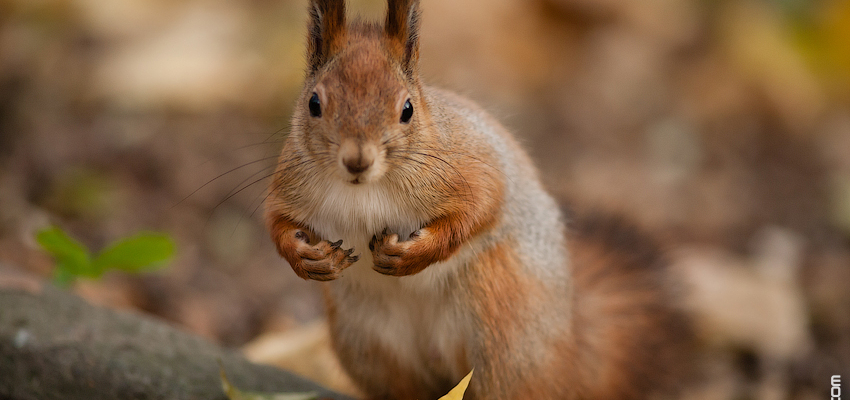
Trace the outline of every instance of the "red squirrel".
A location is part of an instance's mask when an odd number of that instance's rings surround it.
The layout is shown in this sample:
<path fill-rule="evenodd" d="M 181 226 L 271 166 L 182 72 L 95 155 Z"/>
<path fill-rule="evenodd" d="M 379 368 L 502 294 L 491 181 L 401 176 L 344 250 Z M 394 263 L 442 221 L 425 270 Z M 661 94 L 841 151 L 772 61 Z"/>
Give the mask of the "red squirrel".
<path fill-rule="evenodd" d="M 565 223 L 555 200 L 545 191 L 531 160 L 503 126 L 469 99 L 422 84 L 419 73 L 419 1 L 389 0 L 385 23 L 347 22 L 344 0 L 310 0 L 307 76 L 292 119 L 292 129 L 284 144 L 265 209 L 268 228 L 280 254 L 300 278 L 322 281 L 333 345 L 346 371 L 369 399 L 431 400 L 441 397 L 474 368 L 466 399 L 646 399 L 670 388 L 686 324 L 671 303 L 662 260 L 655 248 L 623 224 L 597 221 Z"/>

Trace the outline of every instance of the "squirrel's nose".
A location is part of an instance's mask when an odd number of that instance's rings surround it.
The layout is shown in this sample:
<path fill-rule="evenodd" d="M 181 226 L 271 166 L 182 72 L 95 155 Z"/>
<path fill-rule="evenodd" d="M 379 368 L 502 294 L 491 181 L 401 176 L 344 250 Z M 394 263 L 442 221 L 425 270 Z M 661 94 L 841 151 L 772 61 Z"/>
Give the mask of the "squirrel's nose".
<path fill-rule="evenodd" d="M 361 173 L 365 171 L 372 165 L 373 161 L 371 158 L 366 158 L 361 152 L 357 157 L 345 158 L 343 159 L 343 163 L 348 171 L 352 174 L 356 175 Z"/>
<path fill-rule="evenodd" d="M 374 163 L 377 156 L 377 149 L 374 145 L 368 144 L 362 144 L 349 140 L 344 140 L 340 149 L 340 161 L 343 167 L 352 175 L 358 175 L 363 173 L 369 169 Z"/>

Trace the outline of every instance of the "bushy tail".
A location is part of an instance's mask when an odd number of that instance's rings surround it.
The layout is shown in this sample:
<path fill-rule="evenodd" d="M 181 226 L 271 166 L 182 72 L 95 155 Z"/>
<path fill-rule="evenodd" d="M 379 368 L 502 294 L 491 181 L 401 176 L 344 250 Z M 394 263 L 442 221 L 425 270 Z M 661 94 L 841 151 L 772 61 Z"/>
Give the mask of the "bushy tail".
<path fill-rule="evenodd" d="M 687 374 L 692 336 L 688 321 L 677 308 L 676 284 L 672 282 L 661 252 L 656 244 L 622 219 L 594 215 L 571 223 L 570 245 L 573 258 L 574 288 L 574 301 L 575 367 L 585 377 L 579 397 L 589 399 L 644 399 L 656 394 L 671 394 Z"/>

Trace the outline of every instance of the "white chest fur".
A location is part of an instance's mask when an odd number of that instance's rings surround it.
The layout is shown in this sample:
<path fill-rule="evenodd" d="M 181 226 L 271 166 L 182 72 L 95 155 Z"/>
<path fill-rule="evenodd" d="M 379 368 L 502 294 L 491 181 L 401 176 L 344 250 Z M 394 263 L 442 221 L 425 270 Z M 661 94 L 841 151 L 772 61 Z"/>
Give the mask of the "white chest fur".
<path fill-rule="evenodd" d="M 409 206 L 410 200 L 406 201 L 385 184 L 378 182 L 368 184 L 354 185 L 336 180 L 324 183 L 322 190 L 314 192 L 309 206 L 308 222 L 319 234 L 332 241 L 347 237 L 353 239 L 357 236 L 371 236 L 387 228 L 393 231 L 412 231 L 419 228 L 423 222 L 421 213 Z"/>
<path fill-rule="evenodd" d="M 380 343 L 391 345 L 399 360 L 411 367 L 445 371 L 458 365 L 458 350 L 465 347 L 459 342 L 466 336 L 458 331 L 467 329 L 466 318 L 451 296 L 445 294 L 452 291 L 447 285 L 447 280 L 481 245 L 476 241 L 463 247 L 460 252 L 446 262 L 431 265 L 416 275 L 402 277 L 386 276 L 372 270 L 373 260 L 368 244 L 374 235 L 386 229 L 392 232 L 398 232 L 403 240 L 426 222 L 422 212 L 411 208 L 409 199 L 400 199 L 380 183 L 354 186 L 339 181 L 329 185 L 323 195 L 315 198 L 306 222 L 324 239 L 334 241 L 342 239 L 344 248 L 354 248 L 360 260 L 343 272 L 342 277 L 329 283 L 329 294 L 337 309 L 337 323 L 357 338 L 368 337 Z M 456 373 L 467 371 L 450 371 Z"/>
<path fill-rule="evenodd" d="M 354 248 L 354 254 L 360 256 L 360 260 L 345 271 L 342 280 L 351 284 L 372 286 L 372 290 L 379 290 L 383 287 L 390 288 L 399 284 L 399 278 L 383 276 L 373 270 L 372 258 L 368 245 L 374 235 L 381 233 L 385 229 L 397 233 L 403 240 L 426 222 L 421 212 L 410 206 L 410 199 L 403 199 L 396 193 L 381 182 L 361 185 L 353 185 L 338 181 L 328 182 L 321 192 L 317 192 L 312 199 L 306 220 L 307 224 L 325 240 L 334 241 L 343 240 L 343 248 Z"/>
<path fill-rule="evenodd" d="M 401 277 L 394 277 L 381 275 L 372 269 L 373 261 L 368 245 L 372 238 L 387 228 L 389 232 L 398 233 L 401 240 L 406 240 L 412 232 L 422 227 L 427 222 L 427 216 L 415 207 L 413 202 L 380 182 L 362 185 L 352 185 L 337 180 L 326 184 L 325 189 L 313 195 L 304 221 L 324 239 L 331 241 L 343 240 L 343 248 L 354 248 L 354 254 L 360 256 L 360 260 L 345 271 L 340 281 L 346 284 L 364 286 L 376 291 L 391 290 L 399 286 L 408 290 L 426 292 L 439 291 L 445 284 L 445 278 L 486 246 L 486 239 L 476 239 L 466 244 L 449 260 L 431 265 L 416 275 Z"/>

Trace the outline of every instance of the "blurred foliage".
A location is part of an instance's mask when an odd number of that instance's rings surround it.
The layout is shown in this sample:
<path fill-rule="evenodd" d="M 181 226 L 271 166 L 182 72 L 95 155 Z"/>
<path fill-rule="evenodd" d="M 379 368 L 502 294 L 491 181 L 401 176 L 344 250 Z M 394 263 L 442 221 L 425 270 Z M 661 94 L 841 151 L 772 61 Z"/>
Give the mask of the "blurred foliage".
<path fill-rule="evenodd" d="M 229 400 L 317 400 L 318 396 L 315 392 L 297 393 L 265 393 L 247 392 L 240 390 L 231 383 L 228 378 L 223 366 L 219 361 L 220 375 L 223 390 Z"/>
<path fill-rule="evenodd" d="M 116 182 L 110 175 L 90 168 L 75 167 L 62 171 L 46 188 L 44 202 L 46 207 L 57 214 L 74 218 L 107 218 L 116 210 L 119 197 Z"/>
<path fill-rule="evenodd" d="M 779 3 L 785 4 L 786 15 L 789 20 L 794 42 L 813 69 L 825 82 L 827 89 L 840 96 L 845 100 L 850 100 L 850 1 L 820 1 L 786 0 Z"/>
<path fill-rule="evenodd" d="M 138 273 L 151 271 L 164 267 L 173 256 L 175 252 L 175 245 L 169 235 L 154 233 L 141 233 L 118 240 L 108 246 L 97 255 L 93 255 L 89 249 L 56 226 L 52 226 L 41 230 L 36 234 L 36 239 L 40 246 L 55 259 L 54 282 L 63 286 L 69 285 L 79 278 L 97 279 L 110 270 L 115 270 L 132 273 Z"/>

